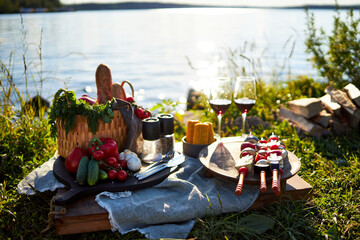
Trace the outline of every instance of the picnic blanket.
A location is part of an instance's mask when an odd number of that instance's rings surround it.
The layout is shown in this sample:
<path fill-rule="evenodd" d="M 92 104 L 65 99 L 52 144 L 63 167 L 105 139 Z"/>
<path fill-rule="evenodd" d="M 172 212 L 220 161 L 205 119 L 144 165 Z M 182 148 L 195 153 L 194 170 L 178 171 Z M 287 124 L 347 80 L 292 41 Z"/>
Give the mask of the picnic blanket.
<path fill-rule="evenodd" d="M 259 186 L 255 185 L 245 185 L 241 197 L 234 194 L 236 183 L 217 178 L 205 178 L 205 169 L 199 160 L 191 157 L 186 157 L 186 161 L 180 166 L 179 170 L 173 173 L 161 183 L 150 188 L 129 192 L 122 192 L 116 193 L 104 192 L 97 195 L 95 199 L 99 205 L 106 209 L 109 213 L 109 218 L 113 231 L 118 231 L 123 234 L 136 230 L 140 232 L 150 239 L 157 238 L 179 238 L 183 239 L 187 237 L 193 227 L 196 218 L 201 218 L 208 214 L 212 214 L 217 215 L 221 213 L 246 211 L 254 202 L 260 193 Z M 52 173 L 52 166 L 56 158 L 55 156 L 38 168 L 34 170 L 24 179 L 18 185 L 18 192 L 24 194 L 35 194 L 29 184 L 34 187 L 37 191 L 53 191 L 58 188 L 64 187 L 63 183 L 58 182 Z"/>

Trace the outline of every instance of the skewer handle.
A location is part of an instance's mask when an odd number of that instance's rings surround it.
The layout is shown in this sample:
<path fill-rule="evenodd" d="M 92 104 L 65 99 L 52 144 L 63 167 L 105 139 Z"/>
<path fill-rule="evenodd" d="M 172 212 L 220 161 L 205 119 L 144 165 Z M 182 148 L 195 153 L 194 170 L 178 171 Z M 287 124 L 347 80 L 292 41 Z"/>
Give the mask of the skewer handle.
<path fill-rule="evenodd" d="M 279 195 L 281 192 L 281 179 L 283 171 L 282 169 L 279 170 L 278 179 L 278 185 Z"/>
<path fill-rule="evenodd" d="M 239 180 L 236 188 L 235 193 L 237 196 L 241 195 L 243 187 L 243 183 L 245 175 L 245 173 L 240 173 L 239 178 Z"/>
<path fill-rule="evenodd" d="M 280 194 L 280 190 L 278 176 L 278 170 L 276 169 L 274 169 L 273 172 L 272 188 L 273 192 L 274 190 L 275 195 L 279 196 Z"/>
<path fill-rule="evenodd" d="M 260 188 L 261 192 L 265 192 L 267 191 L 266 178 L 266 173 L 265 171 L 261 171 L 260 176 L 261 181 L 260 184 Z"/>

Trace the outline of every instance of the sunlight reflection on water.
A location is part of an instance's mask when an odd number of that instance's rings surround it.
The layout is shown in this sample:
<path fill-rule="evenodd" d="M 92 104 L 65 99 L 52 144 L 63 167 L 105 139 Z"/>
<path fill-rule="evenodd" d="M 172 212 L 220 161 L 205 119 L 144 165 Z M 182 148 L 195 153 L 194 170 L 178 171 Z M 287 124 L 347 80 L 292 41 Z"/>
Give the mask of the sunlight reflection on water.
<path fill-rule="evenodd" d="M 280 72 L 279 79 L 287 77 L 289 65 L 292 74 L 315 74 L 306 58 L 304 40 L 305 10 L 297 9 L 288 10 L 276 9 L 204 8 L 176 9 L 89 11 L 23 15 L 25 25 L 27 42 L 31 44 L 26 54 L 28 60 L 30 81 L 38 82 L 38 78 L 45 78 L 42 95 L 51 100 L 54 93 L 67 82 L 68 89 L 74 89 L 79 96 L 85 92 L 96 98 L 95 71 L 100 62 L 108 64 L 112 70 L 113 81 L 129 80 L 134 84 L 136 99 L 141 105 L 148 106 L 161 100 L 170 98 L 176 101 L 184 101 L 190 87 L 204 89 L 209 82 L 209 78 L 224 69 L 225 60 L 217 53 L 226 53 L 228 49 L 243 49 L 251 58 L 261 60 L 261 78 L 269 79 L 274 69 Z M 0 54 L 3 59 L 8 60 L 12 49 L 14 51 L 13 71 L 16 83 L 21 91 L 25 88 L 22 58 L 23 49 L 20 30 L 20 15 L 12 14 L 10 15 L 0 15 L 0 29 L 1 35 Z M 314 10 L 317 22 L 326 29 L 331 28 L 333 10 Z M 41 38 L 41 29 L 43 29 L 42 44 L 42 63 L 38 59 L 39 50 L 37 47 Z M 291 42 L 295 44 L 293 56 L 286 61 L 292 46 Z M 189 66 L 186 58 L 190 59 L 196 71 Z M 30 87 L 31 94 L 35 94 L 35 87 Z M 287 66 L 280 71 L 283 65 Z"/>

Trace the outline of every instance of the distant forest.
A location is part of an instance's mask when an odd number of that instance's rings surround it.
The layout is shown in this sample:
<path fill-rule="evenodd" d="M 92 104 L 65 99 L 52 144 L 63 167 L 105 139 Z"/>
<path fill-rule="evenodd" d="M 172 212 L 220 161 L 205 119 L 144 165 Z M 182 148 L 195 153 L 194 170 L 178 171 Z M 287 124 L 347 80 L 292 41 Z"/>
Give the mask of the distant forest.
<path fill-rule="evenodd" d="M 0 13 L 15 13 L 20 12 L 21 7 L 22 8 L 46 8 L 50 11 L 55 11 L 57 7 L 58 8 L 62 6 L 60 2 L 60 0 L 0 0 Z"/>
<path fill-rule="evenodd" d="M 0 13 L 19 13 L 21 8 L 47 8 L 48 11 L 64 11 L 73 10 L 77 11 L 86 10 L 102 10 L 125 9 L 143 9 L 166 8 L 176 8 L 199 7 L 220 7 L 218 6 L 212 6 L 183 4 L 167 3 L 153 2 L 132 2 L 106 3 L 90 3 L 80 4 L 62 5 L 59 0 L 0 0 Z M 281 8 L 286 8 L 290 9 L 295 8 L 302 8 L 306 7 L 310 9 L 333 9 L 336 7 L 333 5 L 306 5 L 308 6 L 288 7 L 278 7 Z M 360 5 L 354 5 L 352 6 L 342 6 L 338 8 L 347 8 L 360 9 Z M 236 7 L 247 8 L 249 7 L 245 7 L 238 6 Z"/>

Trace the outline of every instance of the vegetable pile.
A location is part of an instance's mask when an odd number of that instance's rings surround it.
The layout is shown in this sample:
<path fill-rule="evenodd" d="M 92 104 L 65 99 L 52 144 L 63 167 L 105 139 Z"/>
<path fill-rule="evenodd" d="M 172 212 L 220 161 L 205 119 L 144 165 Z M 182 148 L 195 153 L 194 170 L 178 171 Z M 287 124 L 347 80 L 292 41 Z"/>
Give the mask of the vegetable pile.
<path fill-rule="evenodd" d="M 76 174 L 76 181 L 81 185 L 86 185 L 93 186 L 100 180 L 104 180 L 108 179 L 113 180 L 125 181 L 128 176 L 132 175 L 132 172 L 138 171 L 141 167 L 141 161 L 137 156 L 137 155 L 129 150 L 126 150 L 119 154 L 116 142 L 110 138 L 95 138 L 90 140 L 88 150 L 86 151 L 78 147 L 73 150 L 65 160 L 65 166 L 68 171 L 73 174 Z"/>

